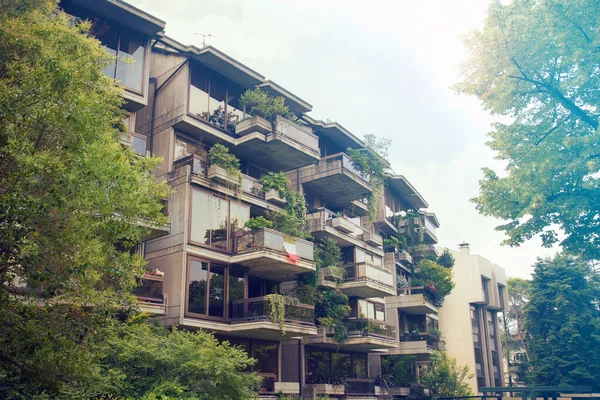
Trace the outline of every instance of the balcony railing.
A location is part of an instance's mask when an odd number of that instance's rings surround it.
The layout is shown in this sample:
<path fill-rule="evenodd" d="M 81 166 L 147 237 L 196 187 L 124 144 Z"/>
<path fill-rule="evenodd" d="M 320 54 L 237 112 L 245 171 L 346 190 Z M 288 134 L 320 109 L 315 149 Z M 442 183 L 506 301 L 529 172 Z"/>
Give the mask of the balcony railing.
<path fill-rule="evenodd" d="M 194 175 L 206 178 L 208 177 L 207 173 L 209 168 L 208 162 L 197 155 L 193 154 L 179 159 L 174 162 L 174 169 L 176 169 L 187 165 L 191 166 L 191 171 Z M 241 189 L 242 193 L 248 195 L 264 200 L 266 195 L 263 191 L 263 186 L 257 179 L 241 173 Z M 237 176 L 234 181 L 239 182 Z"/>
<path fill-rule="evenodd" d="M 398 288 L 398 296 L 407 296 L 411 295 L 422 294 L 426 301 L 431 303 L 437 307 L 441 307 L 443 301 L 440 297 L 438 293 L 434 290 L 427 286 L 417 286 L 419 287 Z"/>
<path fill-rule="evenodd" d="M 393 276 L 390 272 L 383 269 L 383 267 L 379 267 L 363 262 L 364 263 L 359 263 L 344 265 L 344 267 L 346 274 L 344 281 L 346 282 L 357 281 L 372 281 L 393 288 Z"/>
<path fill-rule="evenodd" d="M 163 281 L 163 277 L 159 276 L 145 275 L 139 279 L 141 284 L 132 291 L 132 292 L 140 301 L 149 303 L 162 304 L 164 303 Z"/>
<path fill-rule="evenodd" d="M 349 337 L 378 337 L 392 340 L 396 338 L 396 327 L 393 325 L 384 321 L 369 319 L 352 319 L 344 322 L 344 324 L 348 331 Z"/>
<path fill-rule="evenodd" d="M 425 341 L 427 346 L 434 349 L 439 349 L 439 339 L 438 337 L 427 332 L 405 332 L 400 335 L 400 342 L 410 342 Z"/>
<path fill-rule="evenodd" d="M 338 153 L 321 158 L 319 165 L 324 165 L 338 161 L 341 161 L 341 167 L 348 172 L 355 176 L 356 179 L 363 182 L 363 184 L 370 186 L 370 176 L 358 170 L 354 165 L 352 158 L 345 153 Z"/>
<path fill-rule="evenodd" d="M 283 252 L 285 243 L 292 244 L 295 248 L 296 253 L 299 258 L 310 261 L 314 261 L 313 250 L 313 243 L 302 239 L 295 239 L 293 244 L 286 241 L 286 235 L 273 229 L 265 228 L 256 231 L 244 232 L 238 233 L 238 236 L 234 238 L 234 252 L 237 254 L 265 250 L 271 250 L 279 253 Z"/>
<path fill-rule="evenodd" d="M 290 121 L 280 116 L 277 116 L 275 121 L 273 134 L 280 134 L 290 139 L 315 152 L 319 152 L 318 137 L 312 133 L 312 129 L 300 125 Z"/>
<path fill-rule="evenodd" d="M 316 231 L 322 224 L 333 227 L 337 230 L 352 237 L 377 247 L 382 245 L 382 240 L 381 236 L 364 228 L 349 218 L 339 216 L 339 214 L 323 207 L 322 207 L 311 210 L 308 214 L 307 226 L 310 231 Z"/>
<path fill-rule="evenodd" d="M 271 321 L 269 300 L 267 296 L 253 298 L 235 301 L 232 303 L 233 309 L 232 322 L 237 323 L 255 321 Z M 303 304 L 289 304 L 285 306 L 285 323 L 292 324 L 310 326 L 314 326 L 314 306 Z"/>

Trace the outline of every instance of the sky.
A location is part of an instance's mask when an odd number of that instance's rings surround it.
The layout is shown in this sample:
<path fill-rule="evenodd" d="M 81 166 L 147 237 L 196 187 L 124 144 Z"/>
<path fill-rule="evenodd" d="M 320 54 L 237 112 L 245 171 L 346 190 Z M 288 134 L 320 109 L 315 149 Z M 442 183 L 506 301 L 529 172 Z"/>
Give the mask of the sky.
<path fill-rule="evenodd" d="M 500 246 L 505 234 L 494 229 L 501 221 L 480 215 L 469 200 L 478 194 L 482 166 L 502 168 L 492 151 L 485 146 L 490 125 L 496 118 L 485 112 L 477 99 L 456 94 L 450 87 L 460 80 L 460 64 L 464 55 L 463 34 L 482 27 L 489 0 L 394 0 L 370 2 L 351 0 L 127 0 L 133 5 L 165 21 L 167 35 L 184 44 L 202 47 L 202 34 L 210 34 L 206 43 L 224 52 L 313 105 L 312 117 L 338 122 L 358 137 L 370 134 L 391 139 L 390 160 L 395 173 L 405 176 L 427 200 L 430 211 L 435 212 L 441 225 L 437 232 L 440 246 L 456 249 L 459 242 L 469 242 L 471 254 L 479 254 L 505 268 L 508 276 L 528 278 L 537 257 L 554 255 L 556 249 L 542 249 L 540 239 L 534 239 L 517 248 Z"/>

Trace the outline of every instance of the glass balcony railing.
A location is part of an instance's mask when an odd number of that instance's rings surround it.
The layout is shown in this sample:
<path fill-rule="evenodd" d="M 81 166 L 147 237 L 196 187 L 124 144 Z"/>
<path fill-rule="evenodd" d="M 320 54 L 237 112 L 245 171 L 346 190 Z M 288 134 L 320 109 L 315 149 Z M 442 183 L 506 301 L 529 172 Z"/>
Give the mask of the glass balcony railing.
<path fill-rule="evenodd" d="M 396 329 L 394 325 L 383 321 L 371 319 L 352 319 L 344 322 L 350 337 L 378 337 L 388 339 L 396 339 Z"/>
<path fill-rule="evenodd" d="M 190 85 L 189 102 L 189 112 L 192 116 L 210 124 L 230 134 L 234 134 L 236 124 L 240 121 L 244 119 L 244 113 L 234 107 L 230 104 L 226 105 L 224 101 L 220 101 L 210 96 L 208 93 L 193 85 Z"/>
<path fill-rule="evenodd" d="M 245 322 L 261 320 L 270 321 L 270 307 L 268 297 L 264 296 L 260 297 L 234 301 L 232 304 L 233 313 L 231 317 L 233 322 Z M 303 304 L 285 304 L 285 322 L 291 324 L 314 326 L 314 306 Z"/>
<path fill-rule="evenodd" d="M 358 281 L 364 280 L 365 281 L 372 281 L 393 288 L 393 276 L 390 272 L 367 263 L 356 263 L 343 266 L 346 272 L 345 282 Z"/>
<path fill-rule="evenodd" d="M 132 291 L 132 292 L 140 301 L 144 302 L 160 304 L 164 304 L 163 281 L 163 277 L 159 276 L 145 275 L 139 279 L 141 284 Z"/>
<path fill-rule="evenodd" d="M 318 137 L 312 133 L 311 129 L 292 122 L 283 117 L 277 116 L 274 125 L 274 132 L 282 135 L 298 143 L 314 152 L 319 152 Z"/>
<path fill-rule="evenodd" d="M 355 167 L 351 158 L 347 154 L 343 153 L 339 153 L 331 155 L 321 158 L 320 164 L 326 164 L 341 161 L 341 167 L 354 175 L 366 185 L 370 185 L 369 180 L 370 178 L 368 174 L 364 174 Z"/>

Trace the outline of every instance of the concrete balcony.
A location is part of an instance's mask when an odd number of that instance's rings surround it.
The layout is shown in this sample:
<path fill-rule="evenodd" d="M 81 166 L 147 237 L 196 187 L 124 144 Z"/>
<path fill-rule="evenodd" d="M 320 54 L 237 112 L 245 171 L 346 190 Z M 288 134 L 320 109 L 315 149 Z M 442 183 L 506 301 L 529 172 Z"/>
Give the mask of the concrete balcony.
<path fill-rule="evenodd" d="M 234 239 L 234 245 L 233 249 L 235 254 L 232 258 L 232 263 L 241 265 L 249 268 L 249 275 L 263 277 L 273 280 L 282 281 L 295 279 L 297 274 L 316 271 L 313 254 L 313 243 L 302 239 L 286 237 L 283 233 L 268 228 L 264 228 L 256 231 L 240 232 Z"/>
<path fill-rule="evenodd" d="M 227 172 L 221 169 L 213 170 L 209 177 L 209 169 L 208 162 L 195 154 L 176 160 L 173 165 L 173 175 L 178 174 L 187 174 L 190 181 L 198 185 L 212 190 L 217 191 L 226 196 L 238 198 L 243 201 L 260 207 L 266 209 L 270 209 L 278 211 L 282 211 L 281 206 L 285 199 L 279 198 L 279 194 L 268 191 L 266 194 L 263 190 L 263 186 L 257 179 L 241 173 L 239 177 L 230 177 Z M 241 176 L 241 187 L 239 186 Z"/>
<path fill-rule="evenodd" d="M 208 179 L 210 179 L 219 183 L 232 186 L 232 187 L 241 185 L 241 178 L 240 180 L 241 175 L 239 173 L 236 175 L 231 174 L 223 168 L 216 165 L 212 165 L 208 168 L 207 175 Z"/>
<path fill-rule="evenodd" d="M 279 322 L 274 322 L 270 315 L 270 307 L 268 297 L 264 296 L 241 300 L 233 301 L 231 312 L 228 320 L 222 321 L 203 319 L 188 317 L 184 318 L 182 325 L 193 328 L 200 328 L 213 333 L 240 335 L 251 337 L 256 337 L 267 340 L 279 340 L 292 337 L 314 336 L 318 333 L 314 322 L 314 306 L 303 304 L 285 304 L 285 319 L 283 323 L 283 329 Z"/>
<path fill-rule="evenodd" d="M 168 295 L 163 292 L 163 282 L 164 278 L 161 276 L 157 276 L 146 274 L 139 279 L 140 285 L 133 290 L 132 292 L 137 298 L 139 302 L 138 306 L 141 311 L 156 315 L 166 315 Z"/>
<path fill-rule="evenodd" d="M 441 348 L 439 339 L 427 332 L 418 332 L 410 333 L 406 332 L 401 334 L 397 349 L 389 352 L 390 354 L 407 355 L 427 355 L 436 350 Z"/>
<path fill-rule="evenodd" d="M 324 268 L 319 271 L 319 275 L 317 278 L 317 285 L 320 286 L 335 288 L 337 287 L 337 282 L 343 281 L 344 270 L 340 267 L 330 266 L 331 267 Z"/>
<path fill-rule="evenodd" d="M 386 234 L 391 235 L 397 234 L 398 230 L 393 219 L 394 215 L 387 205 L 384 209 L 377 209 L 376 215 L 373 220 L 373 224 L 374 224 Z"/>
<path fill-rule="evenodd" d="M 299 382 L 274 382 L 274 392 L 276 393 L 291 394 L 296 394 L 296 395 L 300 393 L 300 386 Z"/>
<path fill-rule="evenodd" d="M 366 231 L 362 234 L 361 238 L 364 242 L 372 245 L 376 247 L 378 247 L 382 246 L 383 242 L 383 240 L 381 236 L 375 233 L 367 231 Z"/>
<path fill-rule="evenodd" d="M 304 339 L 305 344 L 314 345 L 320 347 L 357 351 L 367 351 L 379 349 L 393 349 L 397 348 L 396 332 L 395 326 L 384 321 L 365 319 L 354 319 L 343 322 L 347 329 L 349 338 L 340 342 L 335 340 L 333 329 L 328 327 L 319 327 L 317 336 L 308 337 Z"/>
<path fill-rule="evenodd" d="M 355 246 L 367 249 L 371 252 L 379 255 L 383 255 L 382 249 L 372 244 L 377 243 L 380 236 L 370 232 L 346 218 L 337 216 L 338 214 L 324 208 L 320 208 L 310 212 L 307 216 L 307 229 L 317 240 L 326 237 L 332 238 L 340 247 Z"/>
<path fill-rule="evenodd" d="M 320 154 L 317 136 L 313 134 L 310 128 L 293 122 L 278 116 L 273 124 L 259 117 L 248 118 L 236 124 L 236 134 L 241 137 L 236 139 L 236 144 L 232 151 L 243 158 L 251 160 L 260 166 L 266 167 L 274 171 L 286 171 L 307 166 L 319 162 Z"/>
<path fill-rule="evenodd" d="M 407 233 L 407 230 L 412 226 L 416 230 L 421 230 L 423 233 L 423 238 L 425 244 L 436 244 L 438 241 L 436 233 L 436 227 L 427 215 L 423 215 L 421 216 L 398 220 L 398 227 L 399 233 Z"/>
<path fill-rule="evenodd" d="M 311 189 L 328 199 L 328 203 L 332 207 L 348 206 L 353 201 L 368 197 L 372 192 L 372 187 L 369 182 L 369 178 L 360 173 L 352 164 L 351 158 L 344 153 L 340 153 L 321 158 L 318 164 L 308 166 L 299 170 L 297 177 L 298 181 L 306 187 Z"/>
<path fill-rule="evenodd" d="M 286 205 L 287 201 L 285 196 L 280 196 L 282 195 L 278 191 L 274 189 L 270 189 L 264 193 L 265 199 L 265 200 L 269 202 L 274 203 L 282 207 Z"/>
<path fill-rule="evenodd" d="M 404 313 L 412 315 L 435 314 L 439 311 L 436 305 L 439 300 L 436 299 L 435 293 L 426 287 L 411 287 L 409 288 L 402 288 L 398 289 L 398 296 L 390 296 L 385 299 L 387 308 L 396 308 L 401 309 Z"/>
<path fill-rule="evenodd" d="M 393 274 L 383 268 L 365 263 L 357 263 L 355 264 L 345 265 L 346 275 L 343 283 L 338 285 L 338 289 L 348 296 L 352 296 L 364 298 L 392 296 L 396 294 L 396 290 L 394 286 Z"/>

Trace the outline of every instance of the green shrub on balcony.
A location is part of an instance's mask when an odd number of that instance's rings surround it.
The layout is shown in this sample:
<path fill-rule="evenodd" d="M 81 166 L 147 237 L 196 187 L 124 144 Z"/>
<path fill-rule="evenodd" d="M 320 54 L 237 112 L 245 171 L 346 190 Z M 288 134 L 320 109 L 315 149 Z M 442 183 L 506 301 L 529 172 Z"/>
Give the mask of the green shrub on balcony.
<path fill-rule="evenodd" d="M 247 91 L 241 95 L 240 102 L 240 106 L 245 108 L 247 113 L 253 116 L 257 116 L 265 119 L 274 124 L 278 115 L 287 119 L 292 119 L 294 115 L 285 104 L 285 100 L 282 96 L 274 97 L 265 92 L 261 91 L 258 87 L 257 89 Z"/>
<path fill-rule="evenodd" d="M 413 286 L 426 286 L 434 289 L 440 297 L 440 301 L 451 292 L 454 287 L 454 284 L 452 280 L 452 269 L 443 267 L 435 262 L 427 259 L 423 259 L 418 262 L 417 267 L 413 281 Z"/>
<path fill-rule="evenodd" d="M 279 195 L 282 199 L 286 197 L 288 180 L 284 172 L 276 172 L 278 173 L 271 172 L 267 172 L 269 173 L 261 177 L 259 181 L 263 186 L 263 192 L 267 192 L 272 189 L 278 190 Z"/>
<path fill-rule="evenodd" d="M 234 155 L 230 153 L 228 148 L 221 144 L 218 143 L 211 147 L 208 154 L 208 158 L 210 165 L 215 165 L 222 168 L 226 170 L 229 174 L 234 175 L 240 174 L 240 163 L 238 158 Z"/>
<path fill-rule="evenodd" d="M 280 232 L 297 238 L 306 239 L 310 237 L 310 235 L 306 227 L 307 210 L 305 197 L 300 193 L 292 191 L 287 191 L 285 195 L 286 197 L 286 213 L 267 211 L 267 217 L 273 224 L 273 228 Z"/>
<path fill-rule="evenodd" d="M 255 217 L 251 218 L 245 223 L 245 227 L 253 231 L 257 231 L 264 228 L 271 228 L 273 227 L 273 223 L 269 220 L 263 217 L 264 216 L 258 216 L 260 217 Z"/>

